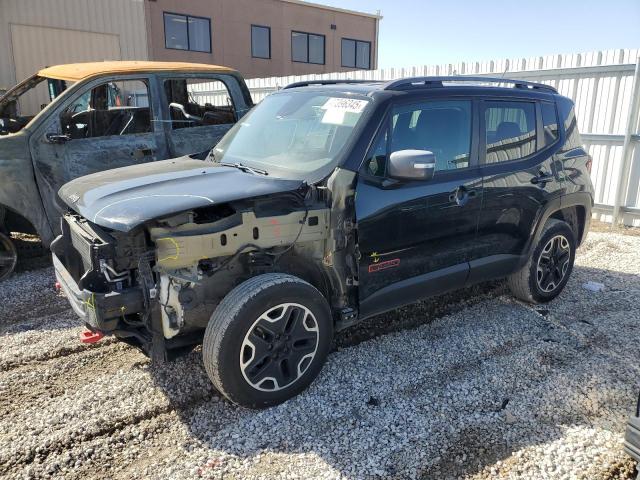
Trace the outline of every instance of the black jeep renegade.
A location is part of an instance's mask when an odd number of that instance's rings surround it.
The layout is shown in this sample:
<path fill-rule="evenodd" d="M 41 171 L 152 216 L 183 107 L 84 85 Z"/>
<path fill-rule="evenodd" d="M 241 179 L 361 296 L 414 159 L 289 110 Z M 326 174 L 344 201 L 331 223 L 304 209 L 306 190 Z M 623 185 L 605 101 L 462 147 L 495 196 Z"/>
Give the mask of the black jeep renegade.
<path fill-rule="evenodd" d="M 70 208 L 62 221 L 62 234 L 52 246 L 58 280 L 84 324 L 96 335 L 110 334 L 143 348 L 154 360 L 161 361 L 172 348 L 203 342 L 203 362 L 214 386 L 234 403 L 255 408 L 277 404 L 306 389 L 323 366 L 334 332 L 360 320 L 434 295 L 491 279 L 506 277 L 514 296 L 528 302 L 546 302 L 557 296 L 570 278 L 576 250 L 587 234 L 594 196 L 589 174 L 591 160 L 581 143 L 572 102 L 550 86 L 514 80 L 460 77 L 424 77 L 385 82 L 320 81 L 295 84 L 273 94 L 244 116 L 210 153 L 96 173 L 67 183 L 58 193 Z"/>

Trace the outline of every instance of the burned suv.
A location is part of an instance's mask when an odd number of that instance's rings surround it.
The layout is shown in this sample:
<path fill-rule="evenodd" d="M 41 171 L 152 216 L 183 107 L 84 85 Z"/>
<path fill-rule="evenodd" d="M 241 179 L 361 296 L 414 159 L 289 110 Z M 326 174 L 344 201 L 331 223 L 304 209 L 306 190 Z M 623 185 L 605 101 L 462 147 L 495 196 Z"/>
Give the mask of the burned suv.
<path fill-rule="evenodd" d="M 385 82 L 320 81 L 294 84 L 266 98 L 229 131 L 206 158 L 184 158 L 96 173 L 67 183 L 58 193 L 71 209 L 62 219 L 62 234 L 52 245 L 57 278 L 75 310 L 89 328 L 87 340 L 109 334 L 142 347 L 155 361 L 162 361 L 172 349 L 202 342 L 204 366 L 215 387 L 234 403 L 255 408 L 277 404 L 304 390 L 319 372 L 329 351 L 333 333 L 358 321 L 425 298 L 486 280 L 506 277 L 514 295 L 527 302 L 547 302 L 559 294 L 569 279 L 576 250 L 588 231 L 593 198 L 589 174 L 591 159 L 582 146 L 571 101 L 545 85 L 513 80 L 459 77 L 424 77 Z"/>

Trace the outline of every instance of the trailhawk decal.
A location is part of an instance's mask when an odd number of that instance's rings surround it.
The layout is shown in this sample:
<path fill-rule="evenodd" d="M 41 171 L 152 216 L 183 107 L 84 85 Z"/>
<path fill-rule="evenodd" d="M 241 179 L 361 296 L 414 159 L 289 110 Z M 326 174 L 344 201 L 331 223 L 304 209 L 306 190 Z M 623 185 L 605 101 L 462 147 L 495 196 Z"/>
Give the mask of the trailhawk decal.
<path fill-rule="evenodd" d="M 369 273 L 374 273 L 383 270 L 396 267 L 400 265 L 400 259 L 398 258 L 393 259 L 389 260 L 381 261 L 380 256 L 377 252 L 373 252 L 370 256 L 373 263 L 369 265 L 368 270 Z"/>

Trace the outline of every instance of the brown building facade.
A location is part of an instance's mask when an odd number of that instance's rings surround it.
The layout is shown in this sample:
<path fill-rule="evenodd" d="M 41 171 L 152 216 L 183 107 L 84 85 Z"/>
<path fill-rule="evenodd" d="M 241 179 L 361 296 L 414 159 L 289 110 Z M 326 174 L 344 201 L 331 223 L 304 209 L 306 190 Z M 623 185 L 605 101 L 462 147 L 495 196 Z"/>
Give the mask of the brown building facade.
<path fill-rule="evenodd" d="M 145 12 L 149 60 L 200 62 L 224 65 L 237 69 L 248 78 L 334 72 L 377 68 L 378 33 L 380 16 L 341 9 L 295 0 L 146 0 Z"/>

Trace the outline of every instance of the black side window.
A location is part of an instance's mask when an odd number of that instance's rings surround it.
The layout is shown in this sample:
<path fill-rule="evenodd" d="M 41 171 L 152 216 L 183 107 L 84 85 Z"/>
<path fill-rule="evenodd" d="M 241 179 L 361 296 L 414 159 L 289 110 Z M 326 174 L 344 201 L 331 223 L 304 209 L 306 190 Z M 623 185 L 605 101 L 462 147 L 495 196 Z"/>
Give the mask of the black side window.
<path fill-rule="evenodd" d="M 534 103 L 498 101 L 499 102 L 486 102 L 485 107 L 486 154 L 486 164 L 515 160 L 526 157 L 536 152 L 536 126 L 535 107 Z"/>
<path fill-rule="evenodd" d="M 555 105 L 551 103 L 543 102 L 541 104 L 541 109 L 543 125 L 544 141 L 545 146 L 553 144 L 559 137 L 559 132 L 557 115 Z"/>
<path fill-rule="evenodd" d="M 391 138 L 391 152 L 410 149 L 431 151 L 436 157 L 436 171 L 465 168 L 469 166 L 471 143 L 471 126 L 472 110 L 471 101 L 463 100 L 450 101 L 431 101 L 405 106 L 397 107 L 394 111 L 392 119 L 393 127 Z"/>
<path fill-rule="evenodd" d="M 377 139 L 369 153 L 367 158 L 365 161 L 365 169 L 368 174 L 378 177 L 385 177 L 386 173 L 387 148 L 388 144 L 388 128 L 385 128 L 384 131 L 379 134 Z"/>

